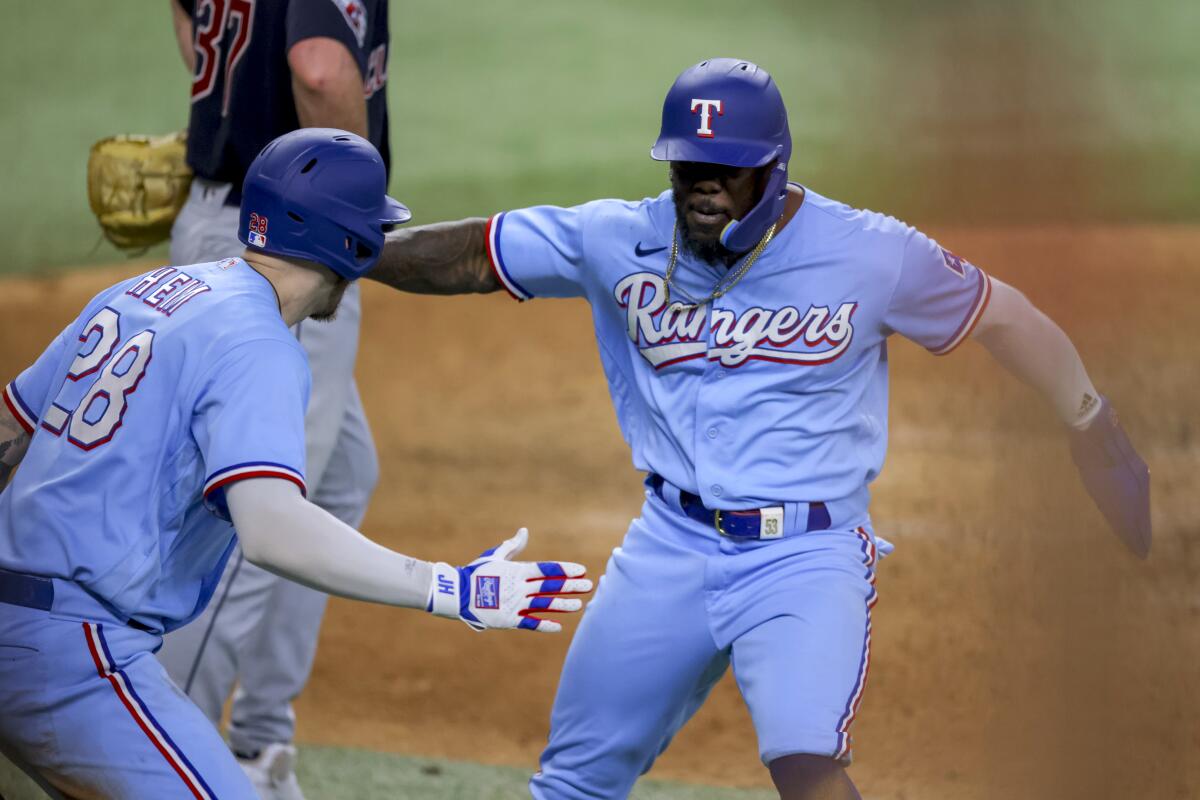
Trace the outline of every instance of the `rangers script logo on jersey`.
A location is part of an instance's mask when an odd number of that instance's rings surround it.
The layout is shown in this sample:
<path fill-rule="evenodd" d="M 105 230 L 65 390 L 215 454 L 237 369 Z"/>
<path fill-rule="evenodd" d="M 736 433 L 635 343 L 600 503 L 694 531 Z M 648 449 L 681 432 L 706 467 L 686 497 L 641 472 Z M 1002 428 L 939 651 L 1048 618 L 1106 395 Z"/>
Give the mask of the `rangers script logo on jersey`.
<path fill-rule="evenodd" d="M 693 308 L 677 302 L 667 305 L 663 276 L 643 272 L 626 276 L 614 287 L 614 296 L 619 306 L 626 310 L 627 333 L 646 360 L 656 369 L 687 360 L 706 357 L 727 367 L 738 367 L 750 360 L 762 360 L 801 366 L 813 366 L 828 363 L 838 358 L 849 348 L 853 335 L 852 317 L 858 303 L 844 302 L 831 312 L 829 307 L 812 305 L 803 313 L 793 306 L 771 309 L 752 307 L 739 314 L 727 309 L 713 308 L 709 326 L 706 331 L 707 307 Z M 811 349 L 786 349 L 799 341 Z M 707 335 L 711 331 L 713 345 L 710 349 Z"/>

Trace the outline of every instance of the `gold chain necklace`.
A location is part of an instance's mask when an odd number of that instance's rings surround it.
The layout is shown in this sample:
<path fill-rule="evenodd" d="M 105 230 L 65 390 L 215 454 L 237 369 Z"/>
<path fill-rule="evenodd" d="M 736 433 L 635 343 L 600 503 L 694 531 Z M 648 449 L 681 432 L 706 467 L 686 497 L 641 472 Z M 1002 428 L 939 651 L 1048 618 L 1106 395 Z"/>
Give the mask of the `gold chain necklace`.
<path fill-rule="evenodd" d="M 700 301 L 695 300 L 685 290 L 677 287 L 679 292 L 690 302 L 682 304 L 687 311 L 704 305 L 726 294 L 742 279 L 772 239 L 778 223 L 771 225 L 760 240 L 745 258 L 741 267 L 732 275 L 719 280 L 708 297 Z M 671 280 L 677 264 L 678 246 L 678 223 L 676 222 L 673 231 L 671 251 L 664 279 L 665 297 L 665 305 L 670 305 Z"/>

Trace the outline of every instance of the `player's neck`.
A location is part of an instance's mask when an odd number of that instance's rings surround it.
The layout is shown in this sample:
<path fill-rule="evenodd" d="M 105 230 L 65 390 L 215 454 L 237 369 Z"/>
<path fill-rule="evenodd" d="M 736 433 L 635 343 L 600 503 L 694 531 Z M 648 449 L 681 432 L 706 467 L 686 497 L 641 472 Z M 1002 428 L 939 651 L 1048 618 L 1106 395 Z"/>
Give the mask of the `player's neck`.
<path fill-rule="evenodd" d="M 294 259 L 282 258 L 247 249 L 243 256 L 244 260 L 270 283 L 275 293 L 280 313 L 286 325 L 290 327 L 318 312 L 326 301 L 332 274 L 314 262 L 302 262 Z"/>

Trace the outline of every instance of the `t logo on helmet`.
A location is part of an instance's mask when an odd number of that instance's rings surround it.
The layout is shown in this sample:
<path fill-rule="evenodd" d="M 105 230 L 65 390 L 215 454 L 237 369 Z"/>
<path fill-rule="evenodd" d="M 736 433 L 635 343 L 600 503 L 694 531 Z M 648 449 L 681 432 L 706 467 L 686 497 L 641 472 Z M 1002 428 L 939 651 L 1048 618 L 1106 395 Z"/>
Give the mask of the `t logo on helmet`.
<path fill-rule="evenodd" d="M 710 127 L 711 113 L 714 107 L 718 116 L 723 116 L 723 104 L 722 100 L 716 99 L 692 99 L 690 108 L 693 115 L 699 108 L 700 112 L 701 124 L 696 132 L 698 136 L 706 138 L 714 138 L 714 133 Z"/>

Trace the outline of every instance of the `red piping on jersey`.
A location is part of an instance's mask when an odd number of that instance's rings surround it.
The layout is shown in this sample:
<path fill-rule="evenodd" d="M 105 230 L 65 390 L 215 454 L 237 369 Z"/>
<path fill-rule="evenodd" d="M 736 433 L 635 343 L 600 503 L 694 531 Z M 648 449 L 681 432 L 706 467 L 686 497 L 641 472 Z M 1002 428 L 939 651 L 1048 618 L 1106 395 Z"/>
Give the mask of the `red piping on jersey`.
<path fill-rule="evenodd" d="M 174 755 L 167 750 L 159 740 L 149 729 L 129 700 L 115 675 L 105 669 L 92 637 L 99 634 L 89 627 L 90 623 L 82 623 L 90 653 L 100 678 L 108 680 L 117 696 L 136 724 L 186 785 L 193 797 L 204 800 L 210 796 L 196 786 L 184 771 Z"/>
<path fill-rule="evenodd" d="M 15 405 L 10 395 L 11 387 L 7 385 L 3 392 L 4 401 L 13 418 L 18 422 L 28 435 L 32 436 L 35 432 L 35 428 L 29 425 L 24 416 Z"/>
<path fill-rule="evenodd" d="M 966 326 L 965 332 L 961 329 L 945 343 L 937 347 L 929 348 L 935 355 L 942 356 L 950 354 L 964 341 L 968 339 L 982 317 L 990 301 L 991 289 L 990 277 L 981 270 L 977 270 L 982 279 L 981 295 L 983 300 L 977 299 L 971 310 L 964 319 L 962 325 Z M 954 342 L 948 349 L 942 350 L 949 342 Z M 967 325 L 968 319 L 972 321 Z M 977 315 L 974 311 L 978 308 Z"/>
<path fill-rule="evenodd" d="M 514 300 L 522 302 L 523 298 L 514 293 L 503 278 L 500 273 L 496 258 L 492 248 L 492 229 L 495 221 L 499 213 L 488 218 L 485 228 L 485 251 L 488 259 L 489 265 L 497 281 Z"/>
<path fill-rule="evenodd" d="M 231 475 L 221 479 L 205 490 L 204 494 L 206 498 L 216 490 L 237 481 L 253 478 L 280 478 L 291 481 L 298 486 L 303 496 L 307 496 L 305 483 L 295 475 L 283 471 L 263 470 Z"/>

